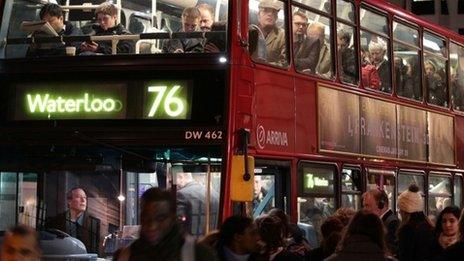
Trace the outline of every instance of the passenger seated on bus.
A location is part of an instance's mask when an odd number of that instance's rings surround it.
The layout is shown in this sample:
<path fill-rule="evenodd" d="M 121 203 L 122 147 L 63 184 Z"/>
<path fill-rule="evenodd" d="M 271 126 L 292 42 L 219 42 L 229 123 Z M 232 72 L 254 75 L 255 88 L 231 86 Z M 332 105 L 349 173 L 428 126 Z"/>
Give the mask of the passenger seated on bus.
<path fill-rule="evenodd" d="M 339 72 L 341 81 L 345 83 L 356 84 L 358 80 L 358 70 L 356 56 L 354 49 L 350 45 L 351 37 L 351 33 L 343 29 L 340 29 L 337 34 L 337 43 L 339 58 Z"/>
<path fill-rule="evenodd" d="M 213 26 L 214 20 L 214 10 L 212 6 L 208 4 L 204 3 L 197 5 L 197 7 L 200 12 L 200 20 L 199 24 L 201 31 L 206 32 L 211 31 Z"/>
<path fill-rule="evenodd" d="M 261 30 L 257 25 L 251 24 L 249 25 L 249 29 L 248 50 L 249 52 L 253 61 L 265 62 L 267 59 L 267 53 L 266 40 L 265 42 L 264 36 Z"/>
<path fill-rule="evenodd" d="M 386 58 L 385 60 L 387 47 L 385 43 L 380 39 L 378 39 L 378 42 L 371 41 L 369 45 L 369 53 L 371 58 L 371 62 L 376 68 L 378 72 L 380 79 L 380 91 L 384 92 L 391 93 L 392 88 L 391 83 L 390 63 Z"/>
<path fill-rule="evenodd" d="M 259 7 L 258 18 L 258 26 L 262 33 L 266 42 L 266 46 L 267 52 L 266 62 L 274 65 L 281 66 L 286 66 L 286 40 L 285 33 L 284 29 L 277 26 L 278 13 L 283 7 L 283 3 L 279 1 L 275 0 L 261 0 L 258 6 Z"/>
<path fill-rule="evenodd" d="M 319 56 L 320 43 L 318 38 L 313 34 L 306 36 L 306 32 L 308 27 L 308 19 L 305 13 L 298 11 L 293 14 L 293 25 L 292 29 L 293 33 L 293 46 L 295 57 L 295 66 L 297 70 L 302 72 L 309 73 L 314 73 L 317 63 Z"/>
<path fill-rule="evenodd" d="M 361 48 L 361 64 L 362 68 L 361 69 L 363 86 L 366 88 L 371 88 L 377 90 L 379 90 L 380 84 L 380 78 L 377 69 L 374 65 L 371 64 L 368 51 Z"/>
<path fill-rule="evenodd" d="M 95 11 L 96 20 L 98 23 L 94 28 L 95 32 L 95 36 L 114 35 L 130 35 L 131 33 L 120 23 L 118 23 L 117 18 L 118 11 L 117 7 L 113 4 L 108 2 L 103 2 Z M 80 47 L 80 48 L 84 55 L 101 54 L 112 54 L 112 45 L 111 41 L 102 41 L 96 42 L 92 41 L 90 42 L 83 42 Z M 131 40 L 120 40 L 117 45 L 116 53 L 124 53 L 128 54 L 130 53 L 134 53 L 135 47 L 135 42 Z"/>
<path fill-rule="evenodd" d="M 176 39 L 170 39 L 165 41 L 162 48 L 164 53 L 198 53 L 203 52 L 202 38 L 188 38 Z M 191 32 L 199 31 L 199 26 L 201 15 L 199 10 L 195 7 L 188 7 L 183 10 L 181 17 L 182 29 L 179 31 L 188 33 Z"/>
<path fill-rule="evenodd" d="M 424 65 L 425 77 L 424 77 L 426 88 L 428 92 L 428 102 L 433 104 L 442 106 L 446 106 L 447 101 L 446 100 L 446 87 L 444 81 L 445 77 L 445 73 L 441 69 L 437 71 L 437 66 L 435 62 L 431 59 L 425 58 Z"/>
<path fill-rule="evenodd" d="M 1 256 L 0 260 L 5 261 L 15 261 L 19 260 L 24 261 L 39 261 L 41 253 L 38 242 L 38 236 L 36 231 L 31 228 L 24 225 L 19 225 L 6 232 L 2 245 Z"/>
<path fill-rule="evenodd" d="M 39 13 L 40 19 L 49 23 L 59 36 L 77 36 L 82 34 L 79 28 L 73 26 L 70 22 L 64 21 L 63 12 L 62 8 L 58 4 L 46 3 L 41 9 Z M 34 57 L 57 56 L 66 55 L 66 46 L 72 46 L 78 48 L 81 43 L 69 43 L 65 44 L 61 43 L 46 43 L 44 44 L 31 44 L 28 49 L 26 56 L 30 57 Z M 43 33 L 35 33 L 31 36 L 36 37 L 47 37 L 47 35 Z"/>
<path fill-rule="evenodd" d="M 219 22 L 214 22 L 211 29 L 212 32 L 223 32 L 219 34 L 212 34 L 211 36 L 207 36 L 206 39 L 204 47 L 204 52 L 207 53 L 216 53 L 225 51 L 226 45 L 225 39 L 226 37 L 225 33 L 226 31 L 226 26 L 227 26 L 226 22 L 221 21 Z"/>
<path fill-rule="evenodd" d="M 331 49 L 329 45 L 325 39 L 325 25 L 321 23 L 317 22 L 313 22 L 309 27 L 307 33 L 308 37 L 318 38 L 319 42 L 319 46 L 320 44 L 319 50 L 318 59 L 316 64 L 315 73 L 323 77 L 328 78 L 332 78 L 332 68 L 331 53 Z"/>

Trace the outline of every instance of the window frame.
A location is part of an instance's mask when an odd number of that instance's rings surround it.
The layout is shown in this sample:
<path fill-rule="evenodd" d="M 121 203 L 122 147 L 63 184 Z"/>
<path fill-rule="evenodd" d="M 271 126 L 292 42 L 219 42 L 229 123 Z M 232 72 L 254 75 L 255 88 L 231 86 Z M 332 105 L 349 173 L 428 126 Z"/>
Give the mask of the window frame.
<path fill-rule="evenodd" d="M 371 167 L 365 167 L 365 180 L 366 192 L 368 189 L 369 181 L 368 179 L 370 174 L 380 176 L 383 180 L 385 175 L 386 176 L 390 176 L 394 178 L 394 189 L 392 195 L 392 200 L 391 205 L 389 202 L 390 208 L 395 214 L 396 212 L 397 197 L 398 185 L 398 170 L 396 169 L 390 168 L 382 169 L 382 168 L 378 166 L 375 166 Z M 385 191 L 382 187 L 380 190 Z"/>
<path fill-rule="evenodd" d="M 359 195 L 361 199 L 361 206 L 362 204 L 362 197 L 365 186 L 365 181 L 363 177 L 363 172 L 361 167 L 359 166 L 345 164 L 347 165 L 342 165 L 340 174 L 339 175 L 339 179 L 338 183 L 340 184 L 340 207 L 345 207 L 341 204 L 343 204 L 343 200 L 342 199 L 343 195 Z M 343 175 L 343 171 L 344 169 L 348 169 L 352 170 L 359 171 L 360 175 L 360 186 L 359 191 L 353 190 L 343 190 L 342 181 Z"/>

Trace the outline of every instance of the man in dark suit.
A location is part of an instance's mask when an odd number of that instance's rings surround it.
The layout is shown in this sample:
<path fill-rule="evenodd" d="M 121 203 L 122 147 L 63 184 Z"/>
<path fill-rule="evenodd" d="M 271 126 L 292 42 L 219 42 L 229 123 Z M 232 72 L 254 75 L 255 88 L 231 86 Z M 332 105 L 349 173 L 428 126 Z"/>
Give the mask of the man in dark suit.
<path fill-rule="evenodd" d="M 397 254 L 398 245 L 398 241 L 396 235 L 396 231 L 399 225 L 399 221 L 398 218 L 389 207 L 388 195 L 383 190 L 377 189 L 371 189 L 363 194 L 363 208 L 377 215 L 382 221 L 384 225 L 387 230 L 386 239 L 387 246 L 390 254 L 395 255 Z"/>
<path fill-rule="evenodd" d="M 48 220 L 46 226 L 48 228 L 54 228 L 63 231 L 76 238 L 82 241 L 86 247 L 88 253 L 98 253 L 100 228 L 100 220 L 99 220 L 87 214 L 87 196 L 85 190 L 79 187 L 75 187 L 68 191 L 66 197 L 67 198 L 68 210 Z"/>
<path fill-rule="evenodd" d="M 199 236 L 205 234 L 206 216 L 206 203 L 209 203 L 210 209 L 209 220 L 210 225 L 216 224 L 216 220 L 219 209 L 219 196 L 217 192 L 212 189 L 210 191 L 210 196 L 209 201 L 207 201 L 206 194 L 206 186 L 200 183 L 194 179 L 191 172 L 184 171 L 181 166 L 175 166 L 173 171 L 179 171 L 177 174 L 177 205 L 178 203 L 177 212 L 179 219 L 183 221 L 184 228 L 190 233 L 195 236 Z"/>
<path fill-rule="evenodd" d="M 308 26 L 308 19 L 305 13 L 298 11 L 293 14 L 293 22 L 292 20 L 293 27 L 292 29 L 293 33 L 293 46 L 295 57 L 295 65 L 297 70 L 308 73 L 315 73 L 315 69 L 319 59 L 320 42 L 318 38 L 311 35 L 307 37 L 306 35 Z"/>

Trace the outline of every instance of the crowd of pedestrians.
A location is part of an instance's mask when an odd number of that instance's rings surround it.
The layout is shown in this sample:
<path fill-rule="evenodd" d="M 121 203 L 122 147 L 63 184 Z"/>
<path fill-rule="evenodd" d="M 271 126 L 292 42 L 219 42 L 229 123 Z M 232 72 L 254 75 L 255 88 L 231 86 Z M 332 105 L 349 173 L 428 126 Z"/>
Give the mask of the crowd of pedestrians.
<path fill-rule="evenodd" d="M 113 260 L 222 260 L 226 261 L 259 260 L 324 260 L 328 261 L 347 260 L 432 260 L 461 260 L 464 253 L 464 214 L 459 208 L 452 206 L 444 208 L 437 218 L 436 225 L 432 224 L 424 212 L 424 200 L 417 186 L 412 185 L 398 197 L 400 221 L 389 207 L 387 194 L 381 190 L 375 188 L 363 194 L 363 209 L 358 211 L 348 208 L 340 208 L 331 216 L 325 219 L 321 227 L 322 238 L 319 246 L 311 246 L 304 233 L 297 225 L 292 223 L 286 213 L 279 209 L 272 209 L 266 214 L 259 217 L 255 220 L 244 216 L 231 216 L 225 219 L 218 231 L 214 231 L 197 240 L 181 227 L 176 215 L 176 203 L 171 192 L 157 188 L 148 189 L 141 197 L 141 229 L 139 238 L 130 245 L 120 249 L 113 255 Z M 2 260 L 40 260 L 40 252 L 36 231 L 20 225 L 7 233 L 2 246 Z"/>

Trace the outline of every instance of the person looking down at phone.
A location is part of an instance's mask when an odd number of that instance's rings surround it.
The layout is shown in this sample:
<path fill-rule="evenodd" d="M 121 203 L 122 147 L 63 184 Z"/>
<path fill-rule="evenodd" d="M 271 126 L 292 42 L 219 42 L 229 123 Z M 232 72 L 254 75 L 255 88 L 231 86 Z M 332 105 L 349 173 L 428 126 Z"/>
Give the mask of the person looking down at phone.
<path fill-rule="evenodd" d="M 199 53 L 203 52 L 202 38 L 190 38 L 187 34 L 185 38 L 177 39 L 170 39 L 164 42 L 163 47 L 163 53 Z M 196 7 L 188 7 L 183 10 L 181 17 L 181 24 L 182 26 L 179 32 L 190 33 L 199 31 L 201 15 L 200 10 Z"/>
<path fill-rule="evenodd" d="M 118 23 L 117 18 L 118 11 L 117 7 L 113 4 L 106 2 L 104 2 L 97 7 L 95 13 L 96 20 L 97 24 L 94 28 L 95 32 L 95 36 L 114 35 L 127 35 L 132 34 L 120 23 Z M 80 47 L 80 48 L 84 55 L 89 55 L 98 53 L 103 54 L 112 54 L 112 46 L 111 41 L 101 41 L 97 42 L 91 41 L 89 42 L 83 42 Z M 134 41 L 128 40 L 120 40 L 117 45 L 116 53 L 134 53 L 135 45 Z"/>
<path fill-rule="evenodd" d="M 64 21 L 63 12 L 62 8 L 59 5 L 51 3 L 47 3 L 40 9 L 39 16 L 40 20 L 44 22 L 48 22 L 50 25 L 59 36 L 77 36 L 82 34 L 79 28 L 73 26 L 70 22 Z M 31 44 L 29 47 L 26 55 L 29 57 L 36 57 L 55 56 L 66 55 L 65 46 L 71 46 L 78 47 L 81 43 L 70 43 L 66 44 L 60 43 L 47 43 L 45 44 Z M 51 36 L 41 32 L 36 32 L 31 36 L 36 37 L 44 37 Z"/>

